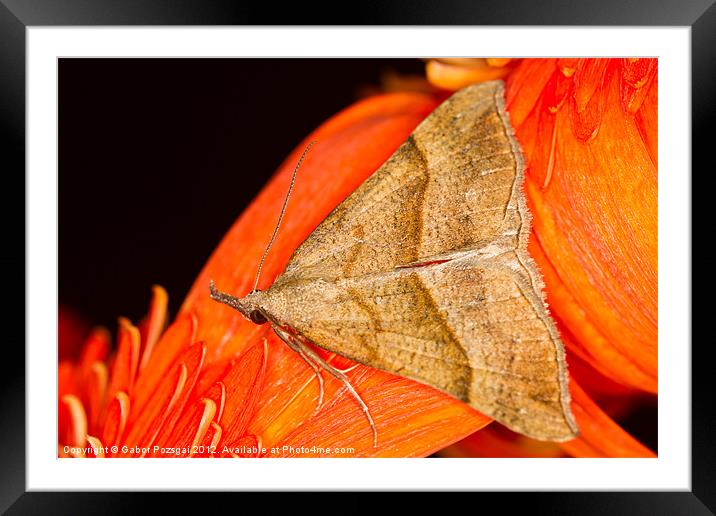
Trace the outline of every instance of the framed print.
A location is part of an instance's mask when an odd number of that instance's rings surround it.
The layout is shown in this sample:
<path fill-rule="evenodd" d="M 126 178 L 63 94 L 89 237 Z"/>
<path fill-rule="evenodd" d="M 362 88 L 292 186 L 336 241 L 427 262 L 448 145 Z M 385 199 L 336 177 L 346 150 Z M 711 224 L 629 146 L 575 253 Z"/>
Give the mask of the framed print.
<path fill-rule="evenodd" d="M 8 243 L 26 253 L 7 268 L 25 271 L 24 354 L 8 357 L 4 400 L 9 418 L 4 509 L 34 513 L 63 499 L 75 509 L 84 491 L 530 491 L 525 503 L 560 510 L 579 504 L 583 513 L 619 506 L 619 512 L 710 512 L 713 448 L 706 437 L 711 416 L 702 347 L 691 345 L 691 162 L 700 155 L 712 102 L 713 7 L 625 12 L 614 6 L 560 12 L 553 21 L 540 11 L 526 22 L 502 9 L 483 19 L 467 7 L 403 21 L 387 9 L 368 26 L 346 26 L 325 11 L 326 26 L 274 25 L 263 10 L 205 6 L 164 13 L 159 8 L 58 9 L 8 2 L 3 7 L 3 106 L 7 165 L 25 192 L 25 231 L 8 232 Z M 131 503 L 129 492 L 110 495 Z"/>

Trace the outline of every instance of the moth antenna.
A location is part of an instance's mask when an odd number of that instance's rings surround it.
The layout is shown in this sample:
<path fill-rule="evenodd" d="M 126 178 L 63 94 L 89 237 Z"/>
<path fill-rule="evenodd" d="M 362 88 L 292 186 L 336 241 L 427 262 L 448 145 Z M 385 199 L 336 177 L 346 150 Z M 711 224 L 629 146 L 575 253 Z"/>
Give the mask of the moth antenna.
<path fill-rule="evenodd" d="M 292 176 L 288 191 L 285 198 L 278 220 L 273 233 L 260 261 L 252 291 L 255 292 L 257 288 L 263 264 L 272 245 L 277 235 L 279 229 L 288 204 L 289 199 L 293 189 L 298 171 L 309 150 L 317 141 L 311 141 L 306 147 L 297 163 Z"/>

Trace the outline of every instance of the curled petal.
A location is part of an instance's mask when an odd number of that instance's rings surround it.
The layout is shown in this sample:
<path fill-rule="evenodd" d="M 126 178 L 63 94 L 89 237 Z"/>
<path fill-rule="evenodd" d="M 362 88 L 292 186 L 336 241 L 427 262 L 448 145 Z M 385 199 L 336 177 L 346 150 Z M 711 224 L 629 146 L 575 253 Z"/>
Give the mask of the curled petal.
<path fill-rule="evenodd" d="M 118 392 L 108 406 L 106 419 L 102 436 L 102 441 L 111 446 L 119 444 L 119 440 L 124 432 L 129 414 L 130 406 L 130 402 L 129 398 L 125 392 Z"/>
<path fill-rule="evenodd" d="M 143 326 L 146 328 L 142 338 L 143 348 L 141 361 L 139 366 L 140 370 L 145 368 L 151 356 L 155 346 L 165 328 L 167 317 L 168 296 L 166 291 L 161 286 L 155 285 L 152 288 L 152 300 L 150 304 L 149 314 Z"/>
<path fill-rule="evenodd" d="M 145 450 L 153 445 L 160 431 L 169 432 L 175 423 L 193 388 L 204 358 L 205 350 L 201 343 L 197 343 L 185 351 L 176 361 L 172 368 L 172 372 L 161 381 L 154 394 L 141 412 L 135 417 L 130 418 L 128 425 L 128 432 L 124 442 L 131 450 L 125 454 L 131 456 L 142 456 L 146 454 Z"/>
<path fill-rule="evenodd" d="M 492 66 L 491 63 L 484 59 L 474 59 L 470 60 L 461 60 L 457 63 L 453 62 L 445 62 L 445 60 L 430 60 L 426 66 L 426 74 L 429 81 L 437 87 L 449 90 L 456 90 L 475 83 L 503 78 L 508 74 L 509 69 L 504 67 L 502 62 L 497 63 L 501 66 Z"/>
<path fill-rule="evenodd" d="M 163 421 L 162 426 L 154 441 L 161 443 L 167 443 L 172 437 L 174 433 L 174 429 L 185 407 L 189 401 L 193 392 L 205 358 L 206 349 L 203 343 L 197 343 L 190 347 L 178 360 L 179 364 L 186 369 L 186 379 L 180 390 L 171 401 L 166 414 L 162 417 Z"/>
<path fill-rule="evenodd" d="M 128 392 L 131 396 L 136 375 L 139 357 L 140 343 L 140 336 L 139 331 L 131 322 L 124 318 L 120 318 L 119 325 L 118 350 L 114 360 L 108 392 L 110 397 L 114 396 L 118 391 Z"/>
<path fill-rule="evenodd" d="M 190 452 L 190 456 L 194 455 L 196 447 L 202 444 L 213 422 L 213 419 L 216 412 L 216 405 L 214 401 L 207 398 L 203 398 L 202 401 L 204 405 L 204 409 L 195 435 L 191 445 L 192 450 Z"/>
<path fill-rule="evenodd" d="M 197 456 L 202 457 L 212 457 L 217 456 L 218 445 L 220 443 L 223 431 L 222 427 L 215 422 L 211 422 L 210 427 L 201 444 Z"/>
<path fill-rule="evenodd" d="M 68 427 L 65 433 L 65 441 L 67 445 L 81 447 L 85 444 L 87 433 L 87 421 L 84 408 L 80 400 L 76 396 L 68 394 L 62 397 L 61 402 L 62 406 L 68 415 L 66 419 Z"/>
<path fill-rule="evenodd" d="M 180 354 L 194 342 L 197 328 L 196 318 L 190 313 L 186 313 L 176 319 L 163 334 L 155 347 L 154 351 L 148 360 L 148 364 L 138 377 L 135 390 L 133 402 L 135 415 L 140 413 L 148 401 L 155 393 L 156 388 L 164 378 L 172 365 Z"/>
<path fill-rule="evenodd" d="M 88 447 L 92 449 L 92 454 L 90 455 L 99 458 L 104 458 L 105 456 L 104 448 L 101 441 L 98 438 L 88 435 L 87 440 Z"/>
<path fill-rule="evenodd" d="M 88 418 L 90 431 L 95 432 L 99 426 L 99 420 L 106 396 L 108 384 L 108 370 L 104 362 L 97 361 L 93 365 L 87 379 L 85 392 L 87 399 L 86 404 L 88 411 Z"/>
<path fill-rule="evenodd" d="M 216 413 L 216 401 L 207 398 L 203 398 L 193 402 L 184 412 L 172 432 L 169 439 L 165 437 L 156 441 L 157 450 L 153 449 L 149 455 L 153 457 L 171 456 L 180 457 L 189 457 L 192 453 L 192 444 L 198 440 L 202 439 L 208 430 L 210 424 Z M 171 448 L 175 448 L 177 452 L 171 453 Z M 164 449 L 169 450 L 163 452 Z"/>

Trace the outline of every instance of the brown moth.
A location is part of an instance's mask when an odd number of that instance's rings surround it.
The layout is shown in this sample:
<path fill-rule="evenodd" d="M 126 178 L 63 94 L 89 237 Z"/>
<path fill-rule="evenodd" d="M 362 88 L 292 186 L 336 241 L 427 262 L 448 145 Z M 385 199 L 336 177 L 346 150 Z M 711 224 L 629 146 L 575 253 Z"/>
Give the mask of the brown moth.
<path fill-rule="evenodd" d="M 377 439 L 377 432 L 368 408 L 342 372 L 322 360 L 308 344 L 311 343 L 365 365 L 409 378 L 446 392 L 515 431 L 540 440 L 563 441 L 576 437 L 578 430 L 571 412 L 564 348 L 546 308 L 541 277 L 527 251 L 531 221 L 522 187 L 525 163 L 504 106 L 503 82 L 495 81 L 471 86 L 455 93 L 426 118 L 384 164 L 332 212 L 295 251 L 286 268 L 267 291 L 253 291 L 241 299 L 219 292 L 211 285 L 211 297 L 232 307 L 257 324 L 268 322 L 277 334 L 313 368 L 323 393 L 321 367 L 344 382 L 363 409 Z"/>

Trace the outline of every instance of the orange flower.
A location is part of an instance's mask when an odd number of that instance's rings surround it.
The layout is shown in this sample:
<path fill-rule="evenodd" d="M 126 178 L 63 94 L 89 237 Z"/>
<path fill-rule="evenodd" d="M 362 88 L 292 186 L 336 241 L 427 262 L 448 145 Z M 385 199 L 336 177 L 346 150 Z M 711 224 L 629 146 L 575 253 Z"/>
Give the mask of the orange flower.
<path fill-rule="evenodd" d="M 525 190 L 533 217 L 533 232 L 529 250 L 543 273 L 549 305 L 566 345 L 572 374 L 573 407 L 581 432 L 581 438 L 561 446 L 571 454 L 579 456 L 650 456 L 654 454 L 621 430 L 579 385 L 589 385 L 591 395 L 606 398 L 598 386 L 609 382 L 622 399 L 638 400 L 657 392 L 657 126 L 658 72 L 656 59 L 526 59 L 508 64 L 515 68 L 507 76 L 506 100 L 512 123 L 527 159 Z M 450 83 L 462 87 L 474 82 L 475 68 L 455 66 L 445 73 L 428 65 L 428 77 L 438 87 Z M 505 62 L 491 68 L 503 69 Z"/>
<path fill-rule="evenodd" d="M 358 103 L 329 120 L 301 143 L 227 234 L 195 282 L 174 322 L 164 331 L 167 293 L 156 287 L 148 318 L 137 327 L 121 319 L 116 352 L 108 360 L 109 336 L 97 330 L 88 339 L 78 360 L 59 364 L 60 456 L 80 454 L 64 446 L 101 448 L 100 456 L 253 456 L 255 448 L 266 448 L 265 456 L 314 455 L 300 452 L 301 446 L 346 447 L 341 456 L 426 456 L 472 434 L 443 454 L 498 456 L 654 456 L 611 419 L 656 387 L 656 65 L 654 61 L 586 60 L 537 60 L 428 63 L 428 79 L 441 88 L 461 87 L 471 82 L 506 76 L 508 109 L 529 163 L 526 191 L 534 217 L 534 233 L 530 249 L 545 277 L 548 300 L 566 344 L 572 377 L 573 409 L 582 433 L 579 439 L 560 445 L 538 443 L 504 431 L 495 424 L 474 434 L 491 420 L 457 401 L 428 387 L 360 365 L 348 375 L 368 405 L 378 427 L 378 447 L 373 449 L 372 432 L 357 404 L 338 381 L 326 375 L 326 399 L 320 411 L 314 414 L 319 389 L 310 368 L 266 328 L 254 326 L 235 312 L 208 299 L 208 283 L 213 277 L 223 290 L 242 295 L 251 288 L 253 276 L 283 200 L 293 166 L 307 141 L 319 141 L 304 163 L 279 236 L 264 266 L 260 288 L 266 288 L 283 269 L 292 252 L 333 208 L 378 168 L 444 96 L 401 93 L 373 97 Z M 342 369 L 350 365 L 345 359 L 323 352 L 323 356 Z M 191 445 L 217 446 L 214 454 Z"/>

